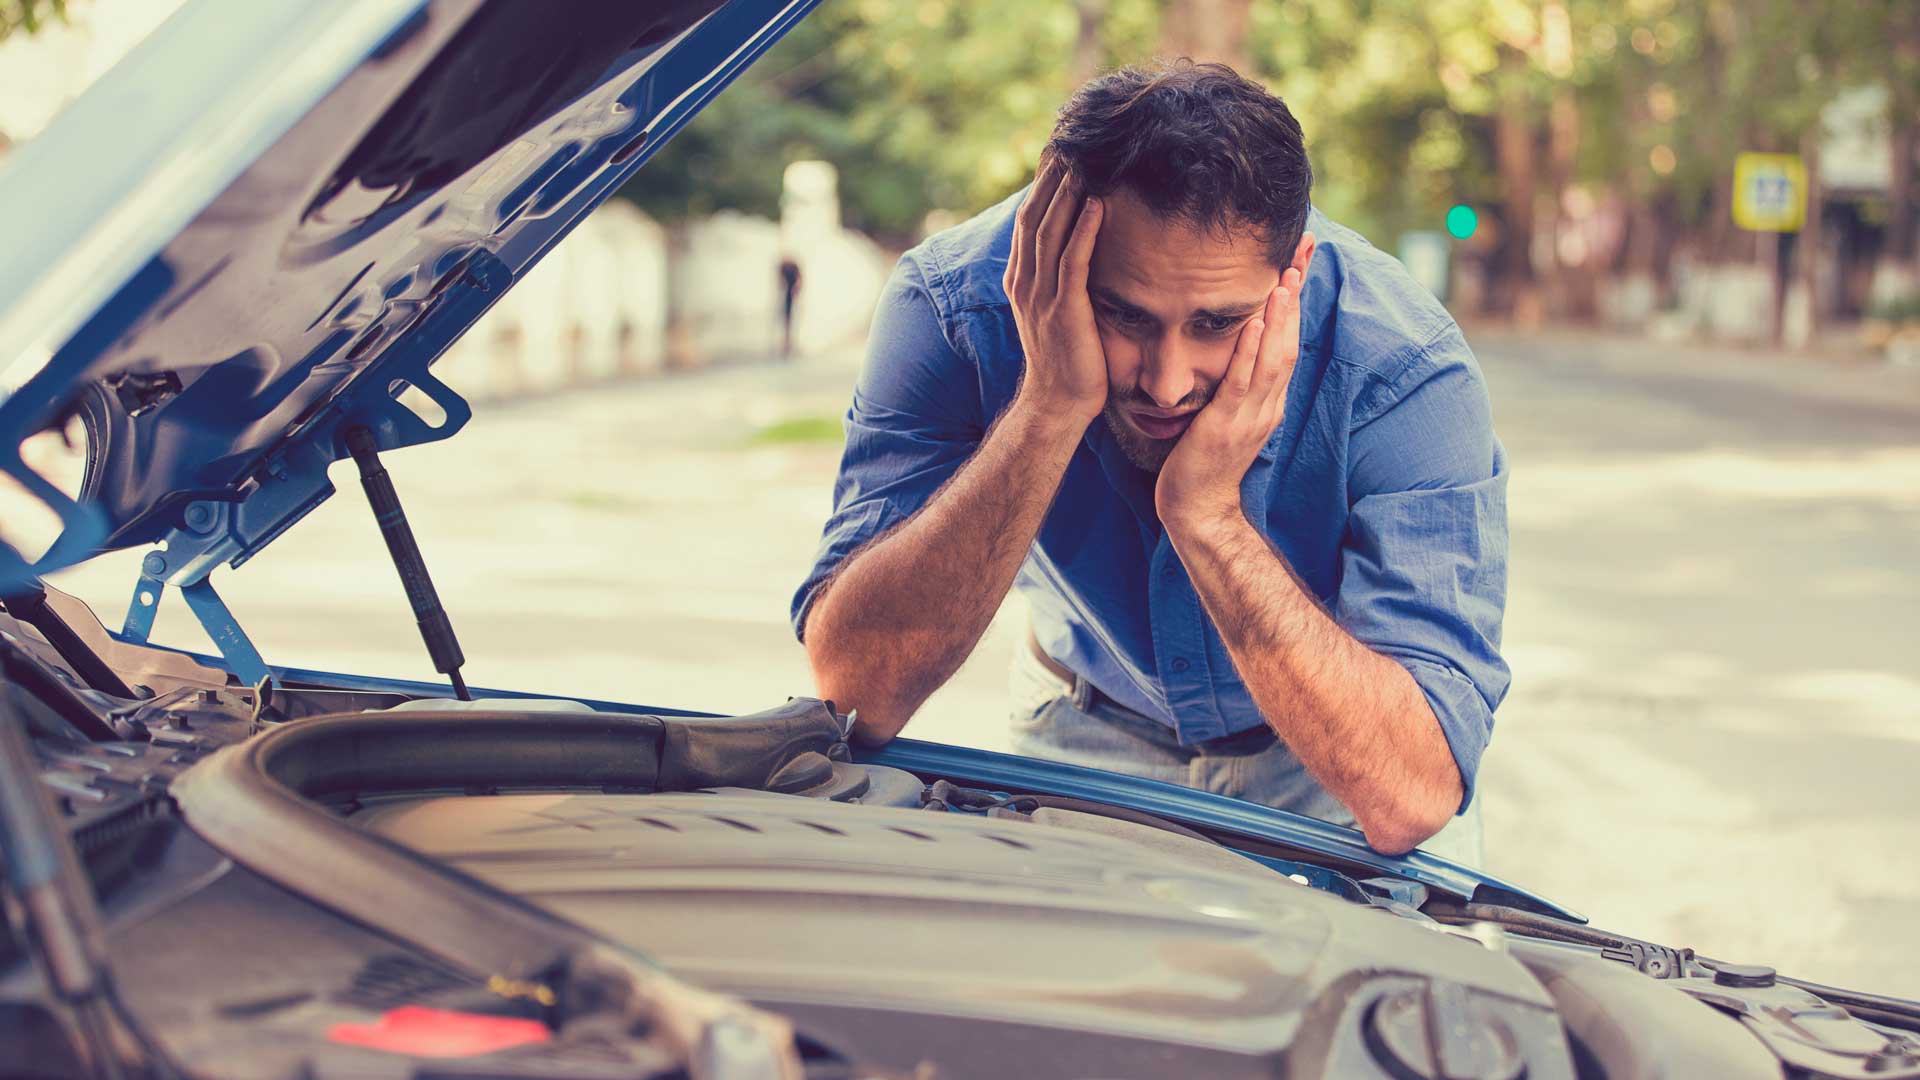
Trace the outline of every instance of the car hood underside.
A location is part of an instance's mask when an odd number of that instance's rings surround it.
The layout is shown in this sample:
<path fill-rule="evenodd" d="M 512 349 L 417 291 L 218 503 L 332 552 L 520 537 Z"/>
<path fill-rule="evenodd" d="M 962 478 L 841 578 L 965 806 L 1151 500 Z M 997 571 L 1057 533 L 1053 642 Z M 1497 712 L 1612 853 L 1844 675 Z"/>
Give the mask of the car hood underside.
<path fill-rule="evenodd" d="M 471 417 L 466 401 L 428 370 L 444 350 L 729 82 L 809 10 L 815 0 L 572 0 L 563 6 L 478 0 L 194 0 L 20 151 L 0 181 L 0 465 L 60 517 L 65 530 L 43 555 L 0 546 L 0 593 L 104 550 L 166 541 L 148 575 L 164 585 L 193 586 L 218 565 L 243 563 L 333 493 L 326 467 L 348 455 L 346 433 L 364 427 L 382 450 L 449 438 Z M 21 462 L 20 443 L 77 417 L 86 422 L 87 468 L 77 499 L 55 489 Z M 423 393 L 433 408 L 402 402 Z"/>

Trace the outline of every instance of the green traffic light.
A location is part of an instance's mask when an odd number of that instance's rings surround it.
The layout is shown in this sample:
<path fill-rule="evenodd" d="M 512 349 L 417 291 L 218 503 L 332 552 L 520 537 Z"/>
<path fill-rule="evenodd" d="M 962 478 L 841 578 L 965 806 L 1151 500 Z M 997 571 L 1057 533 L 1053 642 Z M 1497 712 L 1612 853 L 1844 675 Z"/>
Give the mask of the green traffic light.
<path fill-rule="evenodd" d="M 1478 215 L 1473 207 L 1463 204 L 1457 204 L 1449 209 L 1446 216 L 1446 228 L 1450 235 L 1457 239 L 1463 240 L 1472 237 L 1477 229 Z"/>

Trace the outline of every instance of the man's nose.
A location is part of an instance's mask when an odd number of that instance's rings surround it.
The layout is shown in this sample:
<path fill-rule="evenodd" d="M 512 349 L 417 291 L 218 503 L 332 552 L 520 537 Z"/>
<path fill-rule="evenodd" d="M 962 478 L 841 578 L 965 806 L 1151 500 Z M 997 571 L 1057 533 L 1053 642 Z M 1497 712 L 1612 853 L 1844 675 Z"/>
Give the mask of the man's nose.
<path fill-rule="evenodd" d="M 1177 334 L 1168 334 L 1161 337 L 1143 358 L 1139 389 L 1161 409 L 1174 409 L 1194 389 L 1195 381 L 1191 361 L 1182 347 Z"/>

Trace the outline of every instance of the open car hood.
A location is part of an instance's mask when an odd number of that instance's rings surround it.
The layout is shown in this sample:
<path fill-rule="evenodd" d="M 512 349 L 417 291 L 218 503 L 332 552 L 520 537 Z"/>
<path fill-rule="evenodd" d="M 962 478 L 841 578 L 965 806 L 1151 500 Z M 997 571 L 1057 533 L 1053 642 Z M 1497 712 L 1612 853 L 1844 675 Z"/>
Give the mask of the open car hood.
<path fill-rule="evenodd" d="M 60 538 L 36 557 L 0 544 L 0 592 L 103 551 L 165 541 L 147 559 L 128 627 L 139 638 L 163 587 L 200 588 L 217 565 L 239 565 L 333 493 L 326 468 L 347 455 L 345 432 L 366 426 L 384 450 L 450 437 L 471 417 L 467 403 L 429 372 L 432 362 L 554 245 L 817 0 L 585 0 L 559 5 L 471 0 L 193 0 L 12 158 L 0 183 L 0 466 L 61 518 Z M 83 489 L 73 500 L 22 464 L 21 441 L 82 416 L 90 438 Z M 395 399 L 413 386 L 446 414 L 435 426 Z"/>

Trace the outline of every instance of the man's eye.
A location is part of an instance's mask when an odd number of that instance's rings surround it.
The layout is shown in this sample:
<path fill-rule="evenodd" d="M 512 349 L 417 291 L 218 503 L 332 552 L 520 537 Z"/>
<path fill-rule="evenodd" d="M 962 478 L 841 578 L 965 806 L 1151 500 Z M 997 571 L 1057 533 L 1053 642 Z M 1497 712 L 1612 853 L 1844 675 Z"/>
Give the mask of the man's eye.
<path fill-rule="evenodd" d="M 1142 321 L 1140 314 L 1136 311 L 1108 306 L 1103 310 L 1110 321 L 1119 326 L 1136 326 Z"/>
<path fill-rule="evenodd" d="M 1235 328 L 1240 321 L 1237 317 L 1215 316 L 1200 320 L 1200 327 L 1207 332 L 1214 335 L 1224 334 Z"/>

